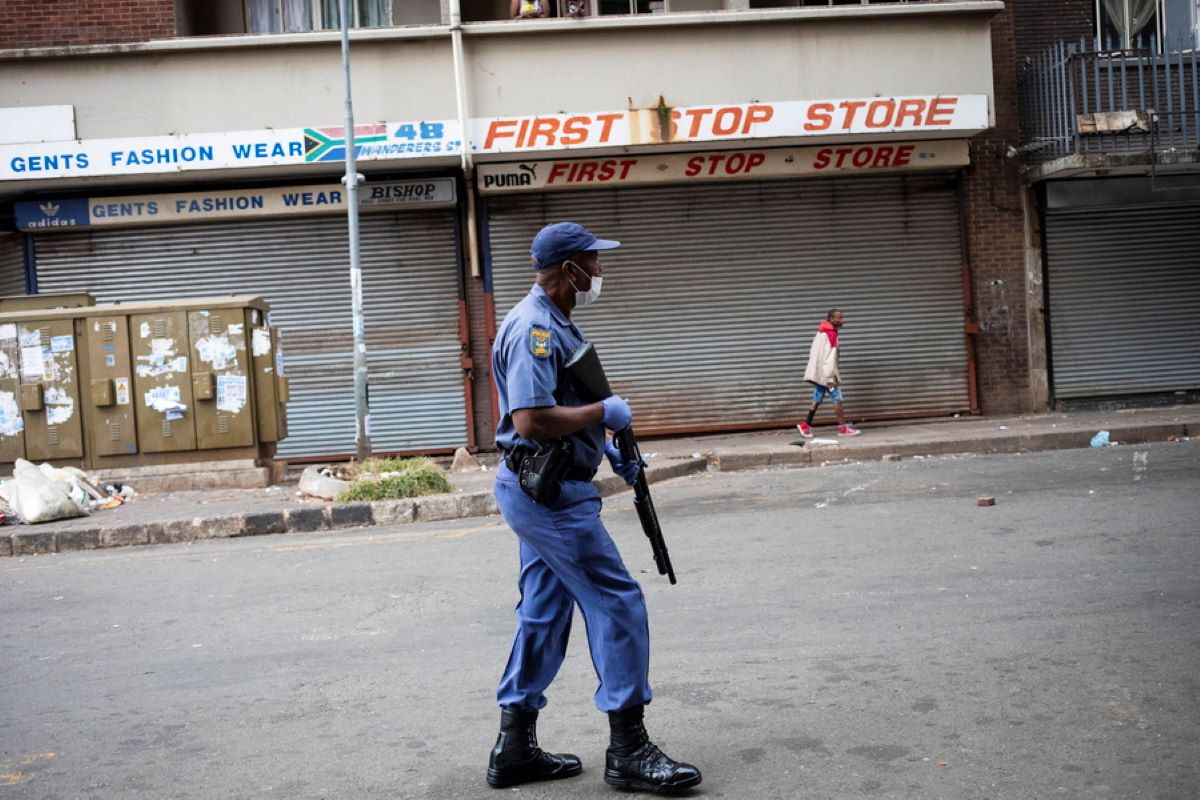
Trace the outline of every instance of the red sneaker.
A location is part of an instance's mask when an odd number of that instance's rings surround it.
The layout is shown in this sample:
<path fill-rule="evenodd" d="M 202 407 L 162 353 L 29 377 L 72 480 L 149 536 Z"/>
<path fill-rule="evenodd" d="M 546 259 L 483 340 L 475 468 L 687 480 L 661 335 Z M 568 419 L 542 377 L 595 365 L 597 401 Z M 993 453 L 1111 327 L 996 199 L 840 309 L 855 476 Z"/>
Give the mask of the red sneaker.
<path fill-rule="evenodd" d="M 804 438 L 813 438 L 812 430 L 810 425 L 805 422 L 801 422 L 796 426 L 799 431 Z"/>
<path fill-rule="evenodd" d="M 847 424 L 840 427 L 838 432 L 838 436 L 849 437 L 860 435 L 860 431 L 854 428 L 851 425 Z"/>

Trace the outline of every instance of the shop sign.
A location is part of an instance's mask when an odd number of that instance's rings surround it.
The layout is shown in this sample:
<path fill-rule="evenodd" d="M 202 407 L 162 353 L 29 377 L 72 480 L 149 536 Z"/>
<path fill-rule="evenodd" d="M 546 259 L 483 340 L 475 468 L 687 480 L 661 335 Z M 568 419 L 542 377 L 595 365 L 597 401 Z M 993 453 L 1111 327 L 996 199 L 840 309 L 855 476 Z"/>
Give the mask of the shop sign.
<path fill-rule="evenodd" d="M 16 224 L 19 229 L 37 231 L 69 228 L 182 223 L 330 213 L 346 209 L 345 188 L 337 184 L 111 197 L 38 200 L 15 203 Z M 359 207 L 364 211 L 455 206 L 456 200 L 454 178 L 432 178 L 428 179 L 359 184 Z"/>
<path fill-rule="evenodd" d="M 925 141 L 840 144 L 798 148 L 771 148 L 683 154 L 616 156 L 609 158 L 538 161 L 479 166 L 478 183 L 480 192 L 486 194 L 646 184 L 660 184 L 820 176 L 850 173 L 866 173 L 957 168 L 970 163 L 966 140 L 929 140 Z"/>
<path fill-rule="evenodd" d="M 671 108 L 667 106 L 614 111 L 471 119 L 471 146 L 476 154 L 513 154 L 690 142 L 708 142 L 813 137 L 858 137 L 874 135 L 921 134 L 943 138 L 966 138 L 988 127 L 988 98 L 985 94 L 790 101 Z M 23 181 L 58 178 L 171 173 L 221 169 L 254 168 L 343 161 L 347 141 L 343 127 L 323 127 L 0 145 L 0 180 Z M 354 127 L 357 158 L 364 162 L 428 158 L 458 154 L 463 135 L 456 119 L 371 124 Z"/>

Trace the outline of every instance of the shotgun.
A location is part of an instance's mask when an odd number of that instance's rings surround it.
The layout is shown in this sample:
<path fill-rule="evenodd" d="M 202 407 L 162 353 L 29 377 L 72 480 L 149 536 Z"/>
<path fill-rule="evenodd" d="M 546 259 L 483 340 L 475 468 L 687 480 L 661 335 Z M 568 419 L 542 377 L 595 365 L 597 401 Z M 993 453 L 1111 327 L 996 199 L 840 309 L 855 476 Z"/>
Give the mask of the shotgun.
<path fill-rule="evenodd" d="M 634 504 L 643 530 L 650 542 L 658 573 L 667 576 L 672 586 L 677 582 L 645 476 L 645 466 L 632 427 L 628 426 L 624 430 L 614 432 L 614 443 L 620 452 L 623 462 L 638 464 L 639 468 L 634 484 Z M 613 394 L 599 358 L 591 342 L 585 342 L 575 352 L 565 366 L 568 373 L 585 396 L 593 402 L 601 401 Z"/>

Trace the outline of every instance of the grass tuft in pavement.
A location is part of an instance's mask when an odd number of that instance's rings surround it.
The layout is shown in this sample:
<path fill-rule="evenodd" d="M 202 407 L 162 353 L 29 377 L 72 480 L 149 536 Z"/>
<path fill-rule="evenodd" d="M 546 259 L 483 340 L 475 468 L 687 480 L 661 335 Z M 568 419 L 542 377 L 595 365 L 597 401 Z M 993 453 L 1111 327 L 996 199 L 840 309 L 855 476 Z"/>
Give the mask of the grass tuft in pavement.
<path fill-rule="evenodd" d="M 352 481 L 351 487 L 337 498 L 339 502 L 350 502 L 400 499 L 425 495 L 449 493 L 453 491 L 443 469 L 428 458 L 412 458 L 408 459 L 370 459 L 360 464 L 352 463 L 346 467 L 347 479 Z"/>

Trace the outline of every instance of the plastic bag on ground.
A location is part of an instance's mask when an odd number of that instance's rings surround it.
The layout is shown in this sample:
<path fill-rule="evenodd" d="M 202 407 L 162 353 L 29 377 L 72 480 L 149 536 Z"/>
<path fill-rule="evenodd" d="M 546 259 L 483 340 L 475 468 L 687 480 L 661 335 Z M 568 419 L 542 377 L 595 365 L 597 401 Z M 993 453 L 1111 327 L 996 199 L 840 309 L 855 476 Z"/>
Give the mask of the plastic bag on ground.
<path fill-rule="evenodd" d="M 30 524 L 83 516 L 90 513 L 86 493 L 73 482 L 59 480 L 24 459 L 18 459 L 15 463 L 12 480 L 4 484 L 5 498 L 23 522 Z M 74 494 L 82 494 L 82 504 L 75 498 Z"/>

